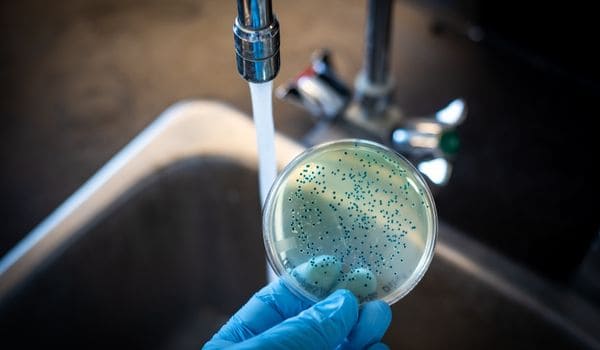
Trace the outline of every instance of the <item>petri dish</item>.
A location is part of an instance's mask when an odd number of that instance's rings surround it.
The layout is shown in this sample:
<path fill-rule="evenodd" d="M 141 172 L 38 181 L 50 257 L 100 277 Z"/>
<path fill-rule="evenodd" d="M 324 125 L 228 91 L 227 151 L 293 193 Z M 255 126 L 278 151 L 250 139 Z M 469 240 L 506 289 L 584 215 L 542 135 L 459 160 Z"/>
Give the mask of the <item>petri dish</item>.
<path fill-rule="evenodd" d="M 274 270 L 292 291 L 314 301 L 321 300 L 337 289 L 344 288 L 351 290 L 361 302 L 379 299 L 392 304 L 407 294 L 420 280 L 428 268 L 433 256 L 437 232 L 437 215 L 432 195 L 424 179 L 411 163 L 391 149 L 370 141 L 354 139 L 325 143 L 306 150 L 289 163 L 275 181 L 268 195 L 263 214 L 263 234 L 268 260 Z"/>

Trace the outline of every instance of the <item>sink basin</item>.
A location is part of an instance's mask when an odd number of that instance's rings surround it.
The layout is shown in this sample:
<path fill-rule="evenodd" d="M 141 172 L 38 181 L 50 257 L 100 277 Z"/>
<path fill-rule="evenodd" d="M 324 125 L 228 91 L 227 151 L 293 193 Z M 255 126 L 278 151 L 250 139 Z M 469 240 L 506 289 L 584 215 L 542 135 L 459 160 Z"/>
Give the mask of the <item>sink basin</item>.
<path fill-rule="evenodd" d="M 266 280 L 265 263 L 257 185 L 255 136 L 251 120 L 234 109 L 216 102 L 190 101 L 173 105 L 127 146 L 4 258 L 0 262 L 0 337 L 4 344 L 18 344 L 20 348 L 104 348 L 117 346 L 150 349 L 178 349 L 199 348 Z M 393 349 L 484 348 L 599 348 L 600 320 L 596 309 L 576 295 L 549 283 L 441 222 L 436 255 L 427 274 L 414 291 L 393 306 L 393 321 L 384 341 Z M 278 165 L 283 166 L 303 149 L 287 138 L 277 136 Z"/>

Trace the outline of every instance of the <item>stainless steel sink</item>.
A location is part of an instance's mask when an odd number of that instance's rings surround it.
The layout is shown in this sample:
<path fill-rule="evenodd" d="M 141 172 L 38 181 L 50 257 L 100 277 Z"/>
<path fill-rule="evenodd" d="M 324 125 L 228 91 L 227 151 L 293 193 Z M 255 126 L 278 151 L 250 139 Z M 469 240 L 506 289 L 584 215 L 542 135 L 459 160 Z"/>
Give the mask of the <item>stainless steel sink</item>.
<path fill-rule="evenodd" d="M 47 347 L 177 349 L 198 348 L 255 291 L 265 283 L 265 261 L 261 235 L 254 130 L 249 118 L 231 108 L 217 102 L 189 101 L 171 107 L 117 155 L 0 262 L 0 338 L 3 344 L 17 344 L 19 348 Z M 596 309 L 577 296 L 550 284 L 442 223 L 435 257 L 428 273 L 413 292 L 393 306 L 394 319 L 385 340 L 392 349 L 470 348 L 600 348 L 600 319 Z M 302 146 L 278 135 L 277 156 L 281 167 L 302 150 Z"/>

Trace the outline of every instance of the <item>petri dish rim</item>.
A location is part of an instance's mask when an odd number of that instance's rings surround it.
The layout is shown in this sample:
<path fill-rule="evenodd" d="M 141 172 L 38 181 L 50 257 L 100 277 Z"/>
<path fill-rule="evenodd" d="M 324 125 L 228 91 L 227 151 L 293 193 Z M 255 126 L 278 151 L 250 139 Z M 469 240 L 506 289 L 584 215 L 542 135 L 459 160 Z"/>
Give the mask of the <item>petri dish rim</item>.
<path fill-rule="evenodd" d="M 392 292 L 380 299 L 391 305 L 398 301 L 411 292 L 421 280 L 427 271 L 433 258 L 438 231 L 438 222 L 437 211 L 432 193 L 427 183 L 416 167 L 403 156 L 391 148 L 369 140 L 348 138 L 326 142 L 308 148 L 296 156 L 288 163 L 277 177 L 270 189 L 265 202 L 262 219 L 263 229 L 263 241 L 267 255 L 267 261 L 274 271 L 295 294 L 315 302 L 320 300 L 305 290 L 286 270 L 275 248 L 274 239 L 274 230 L 271 226 L 275 208 L 275 197 L 279 189 L 298 164 L 316 152 L 334 146 L 350 146 L 361 145 L 385 151 L 393 155 L 405 166 L 411 171 L 420 186 L 425 190 L 425 194 L 430 206 L 430 212 L 432 223 L 423 254 L 410 277 Z"/>

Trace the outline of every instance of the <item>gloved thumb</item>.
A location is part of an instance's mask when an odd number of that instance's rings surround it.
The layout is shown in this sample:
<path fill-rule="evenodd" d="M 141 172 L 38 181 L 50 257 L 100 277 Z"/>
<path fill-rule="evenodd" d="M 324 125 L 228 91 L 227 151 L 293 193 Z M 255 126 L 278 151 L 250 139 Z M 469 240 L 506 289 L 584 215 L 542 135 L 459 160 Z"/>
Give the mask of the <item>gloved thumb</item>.
<path fill-rule="evenodd" d="M 246 349 L 288 349 L 292 350 L 325 349 L 333 349 L 343 342 L 357 322 L 359 309 L 356 297 L 349 290 L 338 290 L 325 299 L 317 303 L 310 308 L 270 329 L 242 343 L 237 344 L 235 348 Z"/>

